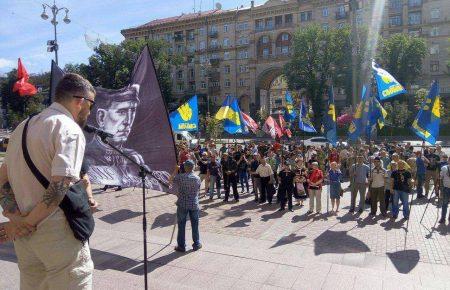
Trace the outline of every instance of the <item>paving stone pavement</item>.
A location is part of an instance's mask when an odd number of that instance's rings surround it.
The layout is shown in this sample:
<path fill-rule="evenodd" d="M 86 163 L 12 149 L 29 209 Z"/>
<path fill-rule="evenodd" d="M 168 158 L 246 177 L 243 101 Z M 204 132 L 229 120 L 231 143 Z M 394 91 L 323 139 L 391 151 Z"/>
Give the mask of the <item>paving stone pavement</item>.
<path fill-rule="evenodd" d="M 410 222 L 368 217 L 368 209 L 360 215 L 349 215 L 350 193 L 346 192 L 341 202 L 342 208 L 337 216 L 326 214 L 327 204 L 325 193 L 322 197 L 322 214 L 306 216 L 307 207 L 296 207 L 294 212 L 278 212 L 277 204 L 257 205 L 250 194 L 241 194 L 241 201 L 225 203 L 215 197 L 213 201 L 201 199 L 200 235 L 204 246 L 200 251 L 181 254 L 173 251 L 176 240 L 175 213 L 175 195 L 152 191 L 147 194 L 146 200 L 148 211 L 149 283 L 151 289 L 450 289 L 450 250 L 449 227 L 437 224 L 437 207 L 433 204 L 428 207 L 423 222 L 419 223 L 426 206 L 426 200 L 414 200 Z M 143 289 L 142 197 L 141 190 L 132 188 L 117 192 L 111 191 L 103 192 L 97 188 L 95 195 L 100 204 L 100 209 L 96 214 L 96 230 L 91 240 L 91 250 L 95 266 L 94 289 Z M 19 289 L 19 276 L 12 244 L 0 245 L 0 289 Z M 189 222 L 187 232 L 187 245 L 191 244 Z"/>

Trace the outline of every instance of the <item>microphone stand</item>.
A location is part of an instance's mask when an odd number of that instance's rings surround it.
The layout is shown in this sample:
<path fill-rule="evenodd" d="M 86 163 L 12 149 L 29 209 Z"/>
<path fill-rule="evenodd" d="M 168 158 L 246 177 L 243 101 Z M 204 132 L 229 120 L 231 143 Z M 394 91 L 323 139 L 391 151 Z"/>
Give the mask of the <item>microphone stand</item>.
<path fill-rule="evenodd" d="M 153 176 L 153 173 L 144 166 L 140 164 L 117 147 L 113 145 L 107 140 L 107 136 L 99 136 L 102 141 L 139 168 L 139 176 L 141 177 L 142 187 L 142 195 L 143 217 L 142 223 L 143 229 L 144 255 L 144 271 L 145 289 L 148 290 L 148 280 L 147 247 L 147 235 L 146 204 L 146 197 L 145 199 L 146 194 L 145 190 L 146 188 L 145 184 L 146 180 L 146 175 L 148 174 Z"/>

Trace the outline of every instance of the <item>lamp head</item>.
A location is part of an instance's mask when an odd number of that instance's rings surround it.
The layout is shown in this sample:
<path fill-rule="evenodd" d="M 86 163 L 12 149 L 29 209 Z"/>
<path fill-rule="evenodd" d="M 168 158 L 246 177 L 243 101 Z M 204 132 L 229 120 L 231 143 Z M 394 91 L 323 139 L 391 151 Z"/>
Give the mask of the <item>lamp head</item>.
<path fill-rule="evenodd" d="M 65 11 L 66 14 L 63 20 L 66 24 L 69 24 L 71 21 L 68 16 L 68 14 L 69 10 L 67 8 Z"/>
<path fill-rule="evenodd" d="M 41 15 L 41 17 L 43 20 L 47 20 L 49 18 L 47 14 L 46 13 L 46 8 L 47 7 L 43 6 L 43 11 Z"/>

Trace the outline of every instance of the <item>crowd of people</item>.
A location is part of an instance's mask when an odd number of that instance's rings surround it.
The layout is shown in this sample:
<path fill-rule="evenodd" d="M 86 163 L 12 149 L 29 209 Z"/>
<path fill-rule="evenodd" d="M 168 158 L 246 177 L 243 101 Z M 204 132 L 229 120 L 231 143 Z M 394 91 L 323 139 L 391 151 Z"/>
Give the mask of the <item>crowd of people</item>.
<path fill-rule="evenodd" d="M 442 212 L 440 222 L 444 224 L 450 193 L 448 157 L 442 150 L 441 146 L 431 147 L 424 146 L 415 148 L 409 143 L 399 143 L 363 144 L 351 146 L 341 144 L 335 148 L 328 147 L 324 145 L 306 146 L 301 142 L 251 142 L 240 144 L 223 144 L 219 147 L 213 142 L 208 141 L 191 149 L 186 143 L 178 144 L 179 162 L 183 173 L 183 164 L 188 160 L 194 163 L 199 172 L 200 182 L 203 186 L 199 198 L 220 199 L 229 203 L 231 189 L 235 203 L 239 202 L 240 196 L 245 193 L 253 194 L 256 203 L 279 203 L 280 211 L 288 210 L 294 211 L 294 200 L 297 206 L 302 207 L 305 200 L 309 199 L 309 207 L 307 214 L 322 214 L 322 195 L 327 194 L 331 201 L 331 214 L 338 214 L 340 207 L 340 200 L 346 190 L 351 192 L 350 213 L 363 213 L 367 204 L 371 205 L 369 215 L 375 216 L 379 210 L 382 218 L 398 218 L 401 203 L 404 220 L 409 218 L 410 195 L 417 189 L 417 198 L 442 197 Z M 348 188 L 343 188 L 343 181 L 350 181 Z M 324 184 L 329 184 L 327 191 L 323 192 Z"/>

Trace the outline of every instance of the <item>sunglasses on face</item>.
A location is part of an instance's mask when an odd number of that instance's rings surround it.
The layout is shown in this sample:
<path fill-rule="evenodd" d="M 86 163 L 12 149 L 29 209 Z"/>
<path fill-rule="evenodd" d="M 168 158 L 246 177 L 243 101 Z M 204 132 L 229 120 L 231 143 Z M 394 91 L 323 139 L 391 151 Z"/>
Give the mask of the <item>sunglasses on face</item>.
<path fill-rule="evenodd" d="M 95 101 L 83 96 L 72 96 L 75 98 L 82 99 L 88 101 L 90 104 L 89 109 L 91 112 L 96 103 L 95 102 Z"/>

